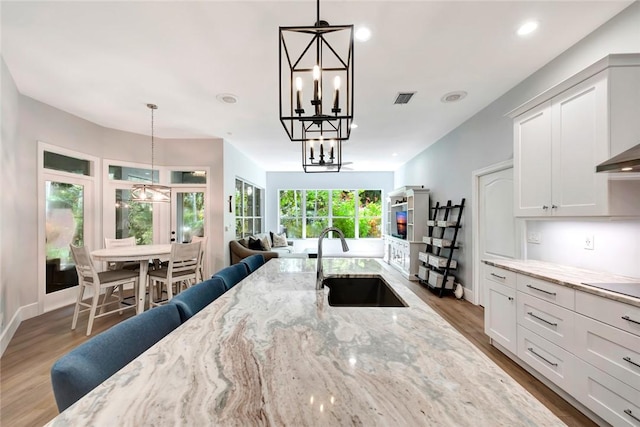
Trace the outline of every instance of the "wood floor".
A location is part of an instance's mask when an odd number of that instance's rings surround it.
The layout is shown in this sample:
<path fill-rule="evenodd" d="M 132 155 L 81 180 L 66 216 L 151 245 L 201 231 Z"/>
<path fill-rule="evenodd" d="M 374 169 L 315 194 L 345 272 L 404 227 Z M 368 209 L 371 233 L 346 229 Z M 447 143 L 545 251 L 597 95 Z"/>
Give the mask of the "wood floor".
<path fill-rule="evenodd" d="M 0 361 L 0 426 L 38 426 L 46 423 L 58 414 L 50 383 L 49 370 L 55 360 L 86 340 L 86 315 L 82 317 L 75 332 L 70 330 L 71 319 L 73 308 L 69 306 L 22 322 Z M 467 302 L 450 297 L 439 298 L 418 284 L 406 281 L 406 285 L 469 340 L 569 426 L 595 426 L 595 424 L 563 399 L 489 344 L 489 338 L 484 334 L 483 323 L 483 309 Z M 130 310 L 121 316 L 116 314 L 98 319 L 94 323 L 92 336 L 133 315 Z"/>

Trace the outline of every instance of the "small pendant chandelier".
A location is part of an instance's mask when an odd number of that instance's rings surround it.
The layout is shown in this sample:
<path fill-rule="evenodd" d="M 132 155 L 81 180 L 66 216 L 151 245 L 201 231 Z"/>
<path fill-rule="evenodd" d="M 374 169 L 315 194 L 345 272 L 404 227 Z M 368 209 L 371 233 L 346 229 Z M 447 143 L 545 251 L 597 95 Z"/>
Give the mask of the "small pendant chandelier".
<path fill-rule="evenodd" d="M 154 202 L 170 202 L 171 196 L 171 188 L 163 185 L 155 184 L 154 179 L 155 174 L 154 165 L 154 112 L 158 107 L 154 104 L 147 104 L 147 106 L 151 111 L 151 183 L 139 183 L 132 186 L 130 202 L 156 203 Z"/>
<path fill-rule="evenodd" d="M 321 136 L 318 140 L 302 141 L 302 163 L 304 172 L 308 173 L 331 172 L 339 172 L 342 165 L 342 156 L 341 141 L 330 140 L 326 142 Z"/>
<path fill-rule="evenodd" d="M 331 26 L 325 21 L 320 19 L 320 2 L 317 0 L 317 19 L 314 26 L 279 27 L 279 82 L 280 120 L 292 142 L 327 141 L 333 140 L 336 145 L 349 138 L 354 114 L 353 109 L 354 25 Z M 308 157 L 303 150 L 303 157 Z"/>

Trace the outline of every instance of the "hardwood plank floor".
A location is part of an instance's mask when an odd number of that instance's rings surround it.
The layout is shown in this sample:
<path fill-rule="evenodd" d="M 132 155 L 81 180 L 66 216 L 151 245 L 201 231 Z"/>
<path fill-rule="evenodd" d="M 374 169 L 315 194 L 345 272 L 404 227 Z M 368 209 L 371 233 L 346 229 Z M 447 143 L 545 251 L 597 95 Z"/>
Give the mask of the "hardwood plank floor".
<path fill-rule="evenodd" d="M 69 330 L 74 306 L 68 306 L 22 322 L 10 344 L 0 360 L 0 426 L 42 426 L 58 414 L 51 386 L 49 372 L 54 361 L 87 339 L 85 335 L 87 316 L 81 316 L 76 331 Z M 483 308 L 452 297 L 439 298 L 419 284 L 407 281 L 405 285 L 415 293 L 492 360 L 546 406 L 568 426 L 595 426 L 595 424 L 558 395 L 536 379 L 514 362 L 489 344 L 489 338 L 484 333 Z M 121 316 L 117 314 L 96 319 L 92 336 L 133 315 L 130 310 Z"/>

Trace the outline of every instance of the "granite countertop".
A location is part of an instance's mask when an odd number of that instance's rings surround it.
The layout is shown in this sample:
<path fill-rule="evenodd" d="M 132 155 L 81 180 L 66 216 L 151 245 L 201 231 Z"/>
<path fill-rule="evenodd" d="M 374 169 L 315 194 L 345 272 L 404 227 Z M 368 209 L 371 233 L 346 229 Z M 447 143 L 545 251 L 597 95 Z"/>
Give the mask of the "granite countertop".
<path fill-rule="evenodd" d="M 315 291 L 315 259 L 276 259 L 270 261 L 181 326 L 52 421 L 50 425 L 191 425 L 266 425 L 289 426 L 325 425 L 452 426 L 541 426 L 564 425 L 560 420 L 407 288 L 401 276 L 379 260 L 340 258 L 324 260 L 325 274 L 381 274 L 409 306 L 405 308 L 350 308 L 328 306 L 326 289 Z"/>
<path fill-rule="evenodd" d="M 640 288 L 640 278 L 635 278 L 562 265 L 548 262 L 533 260 L 491 259 L 485 259 L 481 261 L 486 264 L 554 283 L 622 302 L 640 307 L 640 299 L 625 295 L 616 293 L 586 285 L 583 283 L 632 283 L 637 284 Z"/>

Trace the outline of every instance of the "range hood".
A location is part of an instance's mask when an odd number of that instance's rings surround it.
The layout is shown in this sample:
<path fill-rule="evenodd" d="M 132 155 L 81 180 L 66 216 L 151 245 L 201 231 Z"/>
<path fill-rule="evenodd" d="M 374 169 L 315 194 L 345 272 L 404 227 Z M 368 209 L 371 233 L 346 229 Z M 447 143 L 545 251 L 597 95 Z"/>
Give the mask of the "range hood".
<path fill-rule="evenodd" d="M 639 144 L 627 150 L 596 166 L 596 172 L 633 172 L 637 173 L 640 172 L 640 144 Z"/>

